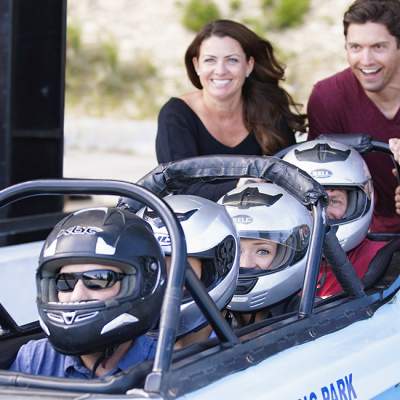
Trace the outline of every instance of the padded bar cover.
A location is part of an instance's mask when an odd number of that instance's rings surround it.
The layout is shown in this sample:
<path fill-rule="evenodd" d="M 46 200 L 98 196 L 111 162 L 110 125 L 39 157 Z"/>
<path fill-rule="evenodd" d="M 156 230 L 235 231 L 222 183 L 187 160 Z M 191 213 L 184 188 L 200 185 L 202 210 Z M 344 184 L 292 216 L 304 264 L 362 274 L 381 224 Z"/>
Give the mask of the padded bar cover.
<path fill-rule="evenodd" d="M 327 205 L 327 196 L 322 186 L 302 170 L 278 158 L 270 156 L 217 156 L 213 155 L 191 158 L 159 165 L 136 183 L 145 187 L 161 197 L 176 190 L 198 181 L 209 182 L 219 179 L 247 177 L 261 178 L 271 181 L 280 186 L 290 193 L 305 206 L 315 205 L 317 201 L 322 200 L 323 204 Z M 119 203 L 139 210 L 138 205 L 124 199 Z"/>

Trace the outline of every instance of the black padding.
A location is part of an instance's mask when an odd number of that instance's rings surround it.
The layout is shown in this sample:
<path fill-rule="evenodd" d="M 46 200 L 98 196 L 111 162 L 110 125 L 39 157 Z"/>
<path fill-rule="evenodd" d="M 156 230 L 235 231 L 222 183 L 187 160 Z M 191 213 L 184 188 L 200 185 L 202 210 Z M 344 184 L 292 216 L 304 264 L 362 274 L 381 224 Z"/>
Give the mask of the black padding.
<path fill-rule="evenodd" d="M 15 337 L 7 339 L 0 341 L 0 369 L 7 369 L 10 367 L 16 356 L 20 347 L 24 344 L 31 340 L 36 340 L 45 337 L 45 335 L 42 331 L 41 333 L 32 334 L 20 337 Z"/>
<path fill-rule="evenodd" d="M 161 197 L 167 194 L 172 193 L 195 182 L 209 182 L 221 179 L 247 177 L 262 178 L 270 181 L 280 186 L 294 196 L 298 201 L 307 206 L 315 204 L 320 200 L 327 205 L 327 196 L 323 186 L 316 181 L 305 172 L 291 164 L 275 157 L 265 156 L 237 156 L 215 155 L 190 158 L 160 165 L 136 182 Z M 121 199 L 118 206 L 127 206 L 135 210 L 142 208 L 140 203 L 127 199 Z"/>
<path fill-rule="evenodd" d="M 367 271 L 362 280 L 365 289 L 371 288 L 373 286 L 383 278 L 387 271 L 391 263 L 393 256 L 395 252 L 400 250 L 400 238 L 392 240 L 386 245 L 377 252 L 375 256 L 370 263 Z"/>

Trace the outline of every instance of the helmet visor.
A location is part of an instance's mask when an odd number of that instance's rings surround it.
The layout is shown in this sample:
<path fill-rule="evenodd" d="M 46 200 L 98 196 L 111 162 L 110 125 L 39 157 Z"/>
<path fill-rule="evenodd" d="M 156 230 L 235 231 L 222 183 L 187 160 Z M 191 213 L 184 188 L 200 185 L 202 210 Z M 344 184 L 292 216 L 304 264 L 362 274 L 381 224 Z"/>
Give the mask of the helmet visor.
<path fill-rule="evenodd" d="M 240 238 L 251 239 L 263 239 L 281 245 L 288 247 L 296 251 L 302 250 L 308 246 L 310 235 L 310 228 L 306 225 L 300 225 L 290 230 L 278 231 L 272 231 L 250 230 L 245 231 L 243 230 L 238 232 Z"/>
<path fill-rule="evenodd" d="M 368 183 L 361 187 L 355 187 L 337 186 L 331 187 L 327 186 L 326 189 L 329 199 L 328 207 L 326 211 L 329 224 L 334 225 L 344 224 L 358 219 L 364 216 L 369 211 L 372 206 L 372 186 Z"/>
<path fill-rule="evenodd" d="M 272 231 L 253 231 L 239 232 L 241 243 L 240 276 L 257 276 L 269 274 L 288 267 L 296 263 L 305 256 L 308 247 L 310 236 L 310 229 L 306 224 L 289 231 L 282 231 L 278 232 Z"/>

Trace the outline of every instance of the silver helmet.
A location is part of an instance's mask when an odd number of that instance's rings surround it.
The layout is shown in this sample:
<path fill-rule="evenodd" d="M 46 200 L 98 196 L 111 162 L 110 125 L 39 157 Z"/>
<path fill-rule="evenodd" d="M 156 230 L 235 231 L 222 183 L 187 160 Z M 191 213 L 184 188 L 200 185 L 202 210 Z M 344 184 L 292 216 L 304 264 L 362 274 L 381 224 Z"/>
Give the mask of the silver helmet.
<path fill-rule="evenodd" d="M 201 280 L 205 286 L 210 296 L 215 302 L 218 309 L 222 310 L 229 302 L 234 294 L 239 270 L 239 242 L 235 228 L 232 221 L 223 206 L 201 197 L 189 195 L 174 195 L 163 198 L 177 216 L 183 229 L 187 245 L 187 255 L 202 260 Z M 182 336 L 189 332 L 197 330 L 206 325 L 206 319 L 190 295 L 184 293 L 181 309 L 180 325 L 178 329 L 178 336 Z M 155 235 L 166 255 L 171 255 L 170 239 L 166 229 L 160 218 L 150 208 L 145 208 L 138 212 L 152 227 Z"/>
<path fill-rule="evenodd" d="M 342 247 L 346 252 L 354 248 L 363 241 L 367 234 L 372 218 L 374 203 L 374 194 L 371 176 L 366 163 L 359 153 L 351 147 L 331 140 L 321 139 L 302 143 L 288 152 L 283 159 L 303 170 L 310 175 L 327 189 L 338 189 L 345 190 L 347 194 L 347 208 L 343 216 L 339 219 L 328 220 L 330 224 L 338 227 L 337 236 Z"/>
<path fill-rule="evenodd" d="M 234 222 L 240 238 L 242 251 L 245 239 L 255 239 L 254 244 L 266 242 L 274 244 L 276 253 L 270 265 L 266 266 L 254 265 L 252 269 L 250 265 L 241 265 L 238 282 L 235 294 L 228 308 L 240 312 L 249 312 L 261 309 L 279 302 L 287 298 L 302 288 L 305 271 L 307 253 L 312 226 L 312 218 L 308 209 L 298 202 L 294 197 L 278 186 L 272 183 L 250 183 L 235 189 L 226 194 L 220 201 L 226 208 Z"/>

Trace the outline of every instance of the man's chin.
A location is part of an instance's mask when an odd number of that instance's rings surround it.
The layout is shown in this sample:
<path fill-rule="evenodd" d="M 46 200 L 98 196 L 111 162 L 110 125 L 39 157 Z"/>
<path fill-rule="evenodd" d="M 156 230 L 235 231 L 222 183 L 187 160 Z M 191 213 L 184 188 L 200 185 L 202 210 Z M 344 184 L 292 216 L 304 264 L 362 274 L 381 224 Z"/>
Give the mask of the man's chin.
<path fill-rule="evenodd" d="M 381 78 L 376 77 L 375 79 L 368 78 L 363 75 L 359 72 L 355 74 L 357 79 L 362 87 L 366 92 L 377 93 L 383 90 L 385 86 Z"/>
<path fill-rule="evenodd" d="M 359 79 L 358 79 L 361 85 L 365 92 L 373 93 L 377 93 L 381 92 L 384 88 L 384 84 L 381 82 L 366 82 L 365 80 Z"/>

